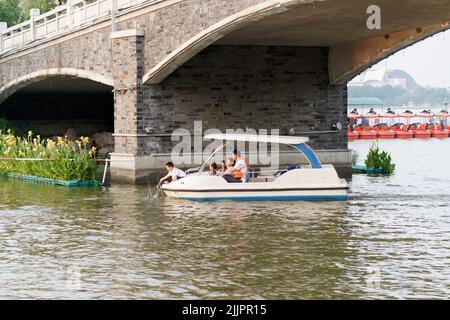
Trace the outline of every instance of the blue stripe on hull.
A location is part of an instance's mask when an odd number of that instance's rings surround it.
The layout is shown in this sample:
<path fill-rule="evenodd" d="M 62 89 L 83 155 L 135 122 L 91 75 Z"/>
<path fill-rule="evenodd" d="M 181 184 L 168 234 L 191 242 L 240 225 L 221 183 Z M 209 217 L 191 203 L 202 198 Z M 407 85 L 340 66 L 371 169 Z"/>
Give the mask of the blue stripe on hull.
<path fill-rule="evenodd" d="M 347 196 L 345 195 L 294 195 L 290 196 L 253 196 L 231 197 L 204 197 L 200 198 L 192 197 L 182 197 L 179 199 L 183 199 L 195 201 L 218 201 L 225 200 L 248 201 L 347 201 Z"/>

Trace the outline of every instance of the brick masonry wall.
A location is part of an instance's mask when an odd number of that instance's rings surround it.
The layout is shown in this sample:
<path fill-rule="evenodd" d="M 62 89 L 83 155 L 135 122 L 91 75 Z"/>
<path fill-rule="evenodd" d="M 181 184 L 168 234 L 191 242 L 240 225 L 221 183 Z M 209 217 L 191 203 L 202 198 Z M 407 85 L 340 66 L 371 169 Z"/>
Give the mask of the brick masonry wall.
<path fill-rule="evenodd" d="M 162 9 L 148 14 L 139 18 L 135 21 L 128 21 L 122 25 L 123 28 L 133 28 L 136 24 L 145 29 L 146 35 L 146 48 L 151 48 L 146 52 L 145 61 L 145 71 L 148 71 L 170 53 L 185 42 L 210 26 L 229 16 L 245 9 L 264 2 L 266 0 L 228 0 L 224 1 L 210 0 L 188 0 L 162 8 Z"/>
<path fill-rule="evenodd" d="M 43 48 L 21 56 L 13 56 L 0 63 L 0 87 L 11 81 L 34 72 L 45 69 L 65 67 L 66 68 L 74 68 L 94 72 L 100 75 L 107 76 L 111 75 L 110 71 L 112 67 L 110 29 L 109 27 L 73 39 L 44 47 Z"/>
<path fill-rule="evenodd" d="M 137 154 L 142 155 L 170 152 L 174 144 L 169 137 L 172 131 L 181 127 L 193 132 L 193 121 L 203 121 L 203 129 L 217 128 L 223 131 L 228 128 L 279 129 L 281 134 L 288 134 L 291 128 L 310 137 L 312 146 L 318 149 L 347 149 L 347 141 L 346 130 L 320 134 L 310 131 L 330 131 L 336 122 L 345 123 L 347 90 L 345 85 L 330 85 L 328 79 L 328 48 L 300 47 L 213 46 L 206 49 L 182 66 L 159 85 L 144 86 L 142 90 L 143 99 L 137 110 L 137 133 L 144 134 L 143 128 L 151 128 L 154 135 L 159 136 L 140 138 Z"/>

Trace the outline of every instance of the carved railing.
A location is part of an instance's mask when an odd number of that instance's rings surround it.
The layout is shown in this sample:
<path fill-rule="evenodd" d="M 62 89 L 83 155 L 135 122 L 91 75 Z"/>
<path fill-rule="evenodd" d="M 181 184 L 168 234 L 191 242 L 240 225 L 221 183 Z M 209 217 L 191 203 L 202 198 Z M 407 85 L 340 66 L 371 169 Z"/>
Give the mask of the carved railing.
<path fill-rule="evenodd" d="M 149 0 L 67 0 L 66 4 L 59 6 L 48 12 L 40 15 L 36 15 L 36 10 L 32 9 L 30 20 L 8 28 L 5 23 L 0 23 L 0 55 L 8 51 L 23 47 L 30 43 L 40 40 L 53 37 L 72 29 L 90 23 L 99 18 L 110 16 L 112 11 L 114 12 Z"/>

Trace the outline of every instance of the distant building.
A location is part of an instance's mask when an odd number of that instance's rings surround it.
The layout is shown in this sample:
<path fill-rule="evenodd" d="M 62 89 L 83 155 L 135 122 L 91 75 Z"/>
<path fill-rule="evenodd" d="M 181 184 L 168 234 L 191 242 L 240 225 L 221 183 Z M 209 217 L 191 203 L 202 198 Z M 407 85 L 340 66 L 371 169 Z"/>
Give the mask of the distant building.
<path fill-rule="evenodd" d="M 414 79 L 410 74 L 402 70 L 386 70 L 383 66 L 377 65 L 371 68 L 370 68 L 354 78 L 353 80 L 349 82 L 349 86 L 362 86 L 366 85 L 368 86 L 379 87 L 387 85 L 394 87 L 401 87 L 409 91 L 413 91 L 420 87 Z"/>

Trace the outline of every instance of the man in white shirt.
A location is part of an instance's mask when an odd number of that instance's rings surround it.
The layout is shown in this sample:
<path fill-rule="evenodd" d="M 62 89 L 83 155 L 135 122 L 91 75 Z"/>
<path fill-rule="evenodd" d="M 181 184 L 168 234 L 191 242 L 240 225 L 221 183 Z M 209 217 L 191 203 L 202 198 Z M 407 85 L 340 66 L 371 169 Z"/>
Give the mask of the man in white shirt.
<path fill-rule="evenodd" d="M 165 167 L 168 172 L 168 174 L 162 178 L 160 180 L 160 184 L 170 179 L 171 179 L 171 182 L 175 181 L 182 178 L 186 176 L 186 173 L 183 171 L 173 166 L 175 165 L 171 162 L 168 162 Z"/>
<path fill-rule="evenodd" d="M 248 178 L 247 175 L 248 169 L 247 164 L 244 159 L 241 158 L 241 155 L 239 150 L 234 150 L 232 155 L 234 162 L 234 167 L 235 171 L 240 172 L 240 180 L 243 182 L 247 182 Z"/>

